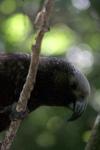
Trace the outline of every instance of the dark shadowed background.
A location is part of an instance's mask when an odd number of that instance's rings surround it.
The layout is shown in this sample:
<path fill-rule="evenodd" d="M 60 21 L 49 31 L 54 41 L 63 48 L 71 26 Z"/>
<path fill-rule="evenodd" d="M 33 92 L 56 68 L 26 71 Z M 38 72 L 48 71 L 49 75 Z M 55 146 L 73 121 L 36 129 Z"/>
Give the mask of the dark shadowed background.
<path fill-rule="evenodd" d="M 25 119 L 20 128 L 16 138 L 12 147 L 12 150 L 61 150 L 74 150 L 72 149 L 80 150 L 84 150 L 85 145 L 89 138 L 94 121 L 98 111 L 100 110 L 100 52 L 99 54 L 100 48 L 100 0 L 55 0 L 55 4 L 54 8 L 50 22 L 51 27 L 50 32 L 46 33 L 42 44 L 42 48 L 41 55 L 61 57 L 64 57 L 76 65 L 88 78 L 91 85 L 91 95 L 89 99 L 89 103 L 88 107 L 86 111 L 82 117 L 76 121 L 68 123 L 65 121 L 71 113 L 68 109 L 62 108 L 41 107 L 32 113 Z M 33 22 L 37 12 L 42 5 L 43 0 L 0 0 L 0 52 L 31 52 L 31 46 L 35 38 L 35 30 L 33 26 Z M 4 134 L 5 133 L 0 133 L 1 140 Z"/>

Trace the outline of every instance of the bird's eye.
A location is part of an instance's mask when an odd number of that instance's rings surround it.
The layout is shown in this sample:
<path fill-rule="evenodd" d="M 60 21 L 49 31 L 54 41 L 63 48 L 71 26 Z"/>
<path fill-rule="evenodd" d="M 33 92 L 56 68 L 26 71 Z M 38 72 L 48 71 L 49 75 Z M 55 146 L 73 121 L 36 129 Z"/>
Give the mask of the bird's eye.
<path fill-rule="evenodd" d="M 74 82 L 75 83 L 71 84 L 71 88 L 74 89 L 78 88 L 77 87 L 77 84 Z"/>
<path fill-rule="evenodd" d="M 84 99 L 86 97 L 83 95 L 81 95 L 81 98 Z"/>

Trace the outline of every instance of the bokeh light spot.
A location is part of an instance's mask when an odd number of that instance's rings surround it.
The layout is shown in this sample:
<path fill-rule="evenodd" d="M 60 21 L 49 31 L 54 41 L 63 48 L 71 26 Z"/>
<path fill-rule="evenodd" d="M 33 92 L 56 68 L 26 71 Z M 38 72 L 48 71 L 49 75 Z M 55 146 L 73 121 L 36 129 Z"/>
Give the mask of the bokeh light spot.
<path fill-rule="evenodd" d="M 83 135 L 83 140 L 84 142 L 88 142 L 89 139 L 91 134 L 91 133 L 90 129 L 89 131 L 86 131 Z"/>
<path fill-rule="evenodd" d="M 55 116 L 53 117 L 52 117 L 48 120 L 47 124 L 47 128 L 50 130 L 56 132 L 54 131 L 58 131 L 61 127 L 63 123 L 63 121 L 61 117 Z"/>
<path fill-rule="evenodd" d="M 94 58 L 90 47 L 88 45 L 84 44 L 79 44 L 81 45 L 71 47 L 69 53 L 67 55 L 69 61 L 73 63 L 77 66 L 82 70 L 83 70 L 83 71 L 88 73 L 92 67 L 94 62 Z"/>
<path fill-rule="evenodd" d="M 54 145 L 56 141 L 55 136 L 51 133 L 47 131 L 45 131 L 39 135 L 36 140 L 36 142 L 39 146 L 44 147 L 49 147 Z"/>
<path fill-rule="evenodd" d="M 9 14 L 13 12 L 14 10 L 15 12 L 16 6 L 16 1 L 14 0 L 4 0 L 0 5 L 0 11 L 4 14 Z"/>
<path fill-rule="evenodd" d="M 72 0 L 72 5 L 76 8 L 80 10 L 85 10 L 89 8 L 90 6 L 90 1 L 88 0 Z"/>
<path fill-rule="evenodd" d="M 21 14 L 17 14 L 15 15 L 14 15 L 9 18 L 4 22 L 2 26 L 3 28 L 4 35 L 6 40 L 11 43 L 13 42 L 17 43 L 18 42 L 22 42 L 27 36 L 30 31 L 31 28 L 32 30 L 31 24 L 28 17 L 25 15 Z"/>
<path fill-rule="evenodd" d="M 75 37 L 74 32 L 67 27 L 68 26 L 62 25 L 57 25 L 59 26 L 54 26 L 51 30 L 51 31 L 46 34 L 43 40 L 42 47 L 42 52 L 40 52 L 44 55 L 60 55 L 65 53 L 67 48 L 72 44 L 75 39 Z"/>

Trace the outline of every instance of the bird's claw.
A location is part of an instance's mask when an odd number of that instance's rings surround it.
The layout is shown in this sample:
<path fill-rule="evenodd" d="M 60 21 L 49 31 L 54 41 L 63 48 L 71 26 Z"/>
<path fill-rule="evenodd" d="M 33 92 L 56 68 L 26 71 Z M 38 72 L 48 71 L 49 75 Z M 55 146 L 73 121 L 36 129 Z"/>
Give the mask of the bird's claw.
<path fill-rule="evenodd" d="M 16 109 L 16 107 L 17 103 L 14 103 L 12 107 L 12 109 L 9 117 L 11 118 L 9 119 L 14 121 L 20 119 L 24 119 L 29 113 L 29 111 L 27 107 L 26 111 L 22 111 L 18 112 Z"/>

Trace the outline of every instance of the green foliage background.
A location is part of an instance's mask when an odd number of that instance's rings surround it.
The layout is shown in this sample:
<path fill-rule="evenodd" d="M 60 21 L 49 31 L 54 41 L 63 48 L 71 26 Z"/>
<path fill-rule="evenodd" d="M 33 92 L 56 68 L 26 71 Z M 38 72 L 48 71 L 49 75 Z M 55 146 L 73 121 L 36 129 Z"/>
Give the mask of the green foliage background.
<path fill-rule="evenodd" d="M 42 44 L 42 48 L 41 55 L 53 56 L 60 57 L 65 57 L 71 61 L 81 69 L 85 73 L 89 80 L 91 85 L 91 95 L 89 99 L 89 104 L 87 109 L 83 116 L 75 122 L 71 122 L 67 123 L 67 119 L 71 113 L 68 109 L 64 108 L 60 108 L 40 107 L 26 118 L 22 124 L 20 128 L 16 138 L 12 146 L 12 150 L 61 150 L 72 150 L 74 149 L 79 150 L 83 150 L 90 135 L 92 126 L 98 111 L 100 110 L 100 91 L 99 93 L 100 85 L 100 52 L 99 54 L 100 48 L 100 0 L 55 0 L 55 4 L 54 8 L 50 22 L 51 28 L 50 32 L 46 33 L 45 37 Z M 33 21 L 39 8 L 43 1 L 37 0 L 0 0 L 0 52 L 20 52 L 22 53 L 27 52 L 31 53 L 31 46 L 35 39 L 35 30 L 33 26 Z M 5 133 L 0 133 L 1 140 L 4 134 Z"/>

